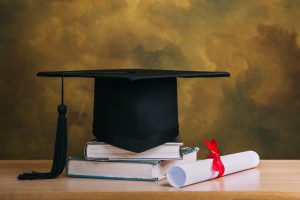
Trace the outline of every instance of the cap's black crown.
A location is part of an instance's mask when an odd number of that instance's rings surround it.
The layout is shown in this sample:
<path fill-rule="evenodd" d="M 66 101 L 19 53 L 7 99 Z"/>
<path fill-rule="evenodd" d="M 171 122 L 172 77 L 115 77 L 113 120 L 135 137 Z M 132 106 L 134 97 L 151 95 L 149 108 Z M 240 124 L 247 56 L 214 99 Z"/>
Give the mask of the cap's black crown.
<path fill-rule="evenodd" d="M 94 110 L 94 115 L 93 132 L 96 138 L 100 140 L 131 151 L 137 152 L 141 152 L 172 140 L 178 136 L 178 123 L 177 100 L 177 86 L 175 78 L 153 79 L 145 79 L 134 81 L 130 81 L 122 79 L 108 79 L 96 78 L 95 83 Z"/>

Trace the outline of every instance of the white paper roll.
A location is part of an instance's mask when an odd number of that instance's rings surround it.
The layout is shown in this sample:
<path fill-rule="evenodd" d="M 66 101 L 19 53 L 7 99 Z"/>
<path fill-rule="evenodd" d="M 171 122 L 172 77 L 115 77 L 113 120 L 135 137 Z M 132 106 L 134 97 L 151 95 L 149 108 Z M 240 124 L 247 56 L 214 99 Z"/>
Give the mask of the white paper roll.
<path fill-rule="evenodd" d="M 179 188 L 188 185 L 204 181 L 217 177 L 218 173 L 212 169 L 212 165 L 213 159 L 206 159 L 204 160 L 200 160 L 196 162 L 178 165 L 172 167 L 167 170 L 167 179 L 170 185 L 174 187 Z M 226 175 L 237 172 L 256 167 L 260 161 L 259 156 L 256 152 L 252 151 L 243 152 L 222 156 L 221 157 L 221 161 L 223 162 L 225 169 L 223 176 Z"/>

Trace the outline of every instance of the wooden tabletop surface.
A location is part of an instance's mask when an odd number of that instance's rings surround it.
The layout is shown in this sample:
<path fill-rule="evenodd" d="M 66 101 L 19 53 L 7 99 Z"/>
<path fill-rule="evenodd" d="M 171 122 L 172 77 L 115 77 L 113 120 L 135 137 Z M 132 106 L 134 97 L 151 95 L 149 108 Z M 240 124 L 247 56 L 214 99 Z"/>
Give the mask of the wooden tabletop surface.
<path fill-rule="evenodd" d="M 44 172 L 48 171 L 51 165 L 51 161 L 24 161 L 6 160 L 0 162 L 0 199 L 86 199 L 140 199 L 144 200 L 151 199 L 170 199 L 174 200 L 179 199 L 226 199 L 300 199 L 300 160 L 263 160 L 257 168 L 230 175 L 209 181 L 204 182 L 178 189 L 172 187 L 164 180 L 157 182 L 103 180 L 99 179 L 69 178 L 63 173 L 59 178 L 47 180 L 23 181 L 17 180 L 16 176 L 20 173 L 31 170 Z"/>

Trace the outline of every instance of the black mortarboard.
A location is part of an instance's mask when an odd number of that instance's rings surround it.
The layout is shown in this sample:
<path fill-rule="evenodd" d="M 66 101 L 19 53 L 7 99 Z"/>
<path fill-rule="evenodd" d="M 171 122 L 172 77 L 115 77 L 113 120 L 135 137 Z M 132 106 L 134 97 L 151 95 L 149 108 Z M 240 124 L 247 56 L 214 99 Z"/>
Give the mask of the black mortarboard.
<path fill-rule="evenodd" d="M 38 179 L 55 178 L 63 171 L 65 163 L 67 151 L 67 122 L 65 117 L 66 109 L 63 100 L 63 79 L 66 77 L 86 77 L 95 78 L 94 99 L 93 132 L 94 136 L 99 140 L 130 151 L 137 152 L 141 152 L 175 139 L 179 133 L 178 117 L 177 98 L 177 77 L 187 78 L 198 77 L 227 77 L 231 75 L 227 72 L 186 71 L 161 70 L 139 69 L 122 69 L 120 70 L 91 70 L 69 71 L 43 72 L 38 73 L 37 76 L 54 77 L 62 77 L 61 99 L 61 103 L 58 107 L 59 116 L 58 121 L 52 169 L 49 173 L 25 173 L 18 176 L 19 179 Z"/>

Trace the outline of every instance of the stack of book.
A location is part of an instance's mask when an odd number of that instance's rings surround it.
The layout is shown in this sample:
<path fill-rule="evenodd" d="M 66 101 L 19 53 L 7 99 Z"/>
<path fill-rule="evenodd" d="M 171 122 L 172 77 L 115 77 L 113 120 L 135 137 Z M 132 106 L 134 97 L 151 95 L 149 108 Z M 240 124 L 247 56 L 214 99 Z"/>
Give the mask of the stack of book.
<path fill-rule="evenodd" d="M 157 181 L 165 178 L 166 170 L 173 165 L 191 162 L 196 162 L 197 158 L 198 147 L 183 147 L 183 143 L 177 141 L 173 142 L 169 142 L 164 144 L 140 153 L 136 153 L 119 148 L 102 142 L 92 141 L 93 142 L 88 142 L 84 150 L 85 159 L 69 157 L 67 167 L 67 175 L 71 177 L 93 178 L 108 179 L 130 180 L 134 180 Z"/>

